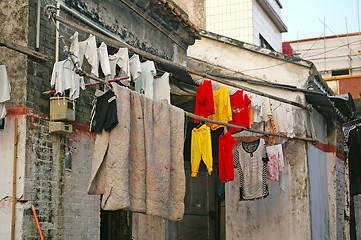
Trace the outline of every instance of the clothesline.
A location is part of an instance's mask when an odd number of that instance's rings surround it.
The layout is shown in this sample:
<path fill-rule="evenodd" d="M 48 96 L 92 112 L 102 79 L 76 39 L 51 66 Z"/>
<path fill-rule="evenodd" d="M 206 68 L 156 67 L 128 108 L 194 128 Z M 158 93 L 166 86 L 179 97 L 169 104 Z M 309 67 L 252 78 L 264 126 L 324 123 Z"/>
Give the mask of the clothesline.
<path fill-rule="evenodd" d="M 128 79 L 129 77 L 127 76 L 125 77 L 116 78 L 109 80 L 104 80 L 101 82 L 88 83 L 84 85 L 87 86 L 85 87 L 90 86 L 97 85 L 105 82 L 102 82 L 104 81 L 105 81 L 109 83 L 112 82 L 122 80 Z M 45 95 L 47 94 L 51 94 L 56 92 L 55 88 L 54 90 L 52 90 L 43 92 L 41 93 Z M 92 79 L 99 79 L 97 78 L 96 77 Z M 87 74 L 88 75 L 93 77 L 94 76 Z"/>
<path fill-rule="evenodd" d="M 102 41 L 107 42 L 112 45 L 118 47 L 127 48 L 131 51 L 154 61 L 161 62 L 186 71 L 195 75 L 202 76 L 223 84 L 226 85 L 245 90 L 252 93 L 273 99 L 292 105 L 302 108 L 306 110 L 311 111 L 312 109 L 311 105 L 306 105 L 276 96 L 269 94 L 264 93 L 254 89 L 243 86 L 239 84 L 228 81 L 220 78 L 214 77 L 206 73 L 199 72 L 191 69 L 187 67 L 170 61 L 154 55 L 139 49 L 133 47 L 127 44 L 111 38 L 103 35 L 95 31 L 88 29 L 68 20 L 56 15 L 55 12 L 46 12 L 46 14 L 49 14 L 53 19 L 78 30 L 85 33 L 91 34 L 99 38 L 101 35 Z"/>
<path fill-rule="evenodd" d="M 257 129 L 248 128 L 232 124 L 228 123 L 226 123 L 210 119 L 185 111 L 184 110 L 184 114 L 189 117 L 202 121 L 211 123 L 221 125 L 228 127 L 242 130 L 246 131 L 260 134 L 264 135 L 275 136 L 284 138 L 300 140 L 308 142 L 315 142 L 316 140 L 312 138 L 302 137 L 297 136 L 291 137 L 287 137 L 286 135 L 282 134 L 275 133 L 266 131 L 256 130 Z"/>

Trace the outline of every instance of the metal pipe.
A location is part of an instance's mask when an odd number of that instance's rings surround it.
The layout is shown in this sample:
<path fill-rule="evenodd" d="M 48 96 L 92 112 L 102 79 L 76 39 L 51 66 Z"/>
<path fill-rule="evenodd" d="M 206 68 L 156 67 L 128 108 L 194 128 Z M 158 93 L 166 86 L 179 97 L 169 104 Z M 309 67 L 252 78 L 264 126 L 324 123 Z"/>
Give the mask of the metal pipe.
<path fill-rule="evenodd" d="M 234 83 L 218 78 L 210 76 L 206 73 L 203 73 L 196 71 L 184 66 L 170 61 L 154 55 L 139 49 L 133 47 L 126 43 L 121 42 L 113 39 L 106 36 L 102 36 L 98 33 L 92 30 L 88 29 L 70 21 L 65 19 L 58 16 L 53 13 L 50 13 L 53 18 L 59 22 L 74 28 L 85 33 L 91 34 L 99 38 L 101 37 L 103 41 L 115 46 L 129 49 L 129 51 L 136 53 L 146 58 L 159 62 L 171 65 L 178 68 L 185 70 L 193 74 L 200 76 L 205 77 L 220 83 L 237 88 L 241 89 L 263 96 L 273 99 L 302 108 L 311 112 L 312 108 L 310 105 L 306 105 L 296 102 L 292 101 L 272 95 L 261 92 L 257 90 L 253 89 Z"/>
<path fill-rule="evenodd" d="M 39 51 L 40 43 L 40 27 L 41 11 L 41 0 L 38 0 L 37 3 L 37 21 L 36 38 L 36 45 L 35 50 L 38 51 Z"/>
<path fill-rule="evenodd" d="M 58 32 L 59 27 L 59 23 L 55 18 L 56 23 L 55 44 L 55 62 L 58 62 L 59 60 L 59 30 Z M 56 12 L 57 16 L 60 16 L 60 4 L 61 3 L 57 2 L 57 10 Z"/>
<path fill-rule="evenodd" d="M 12 209 L 12 213 L 11 232 L 11 240 L 14 240 L 15 232 L 15 216 L 16 198 L 16 182 L 17 158 L 17 154 L 18 136 L 18 120 L 19 119 L 15 118 L 15 125 L 14 148 L 14 152 L 13 171 L 13 182 Z"/>

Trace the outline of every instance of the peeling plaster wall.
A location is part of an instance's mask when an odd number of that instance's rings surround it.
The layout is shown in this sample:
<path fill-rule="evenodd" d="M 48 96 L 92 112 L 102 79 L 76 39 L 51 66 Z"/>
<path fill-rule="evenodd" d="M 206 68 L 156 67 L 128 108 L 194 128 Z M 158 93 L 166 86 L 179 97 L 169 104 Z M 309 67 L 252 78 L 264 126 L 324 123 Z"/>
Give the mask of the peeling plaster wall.
<path fill-rule="evenodd" d="M 206 3 L 205 0 L 173 0 L 177 5 L 187 13 L 191 22 L 195 24 L 199 29 L 206 29 L 206 11 L 205 7 Z"/>
<path fill-rule="evenodd" d="M 17 153 L 16 186 L 16 199 L 24 199 L 25 171 L 25 147 L 24 149 L 26 138 L 26 117 L 24 116 L 14 116 L 8 115 L 6 121 L 6 129 L 0 131 L 0 167 L 1 171 L 0 184 L 0 223 L 2 227 L 0 229 L 0 239 L 10 239 L 11 231 L 12 207 L 13 176 L 14 164 L 13 166 L 14 156 L 15 120 L 15 117 L 18 117 L 18 146 Z M 16 203 L 15 220 L 15 239 L 22 239 L 23 227 L 23 210 L 30 207 L 29 203 L 25 202 L 18 202 Z"/>
<path fill-rule="evenodd" d="M 28 17 L 29 0 L 2 0 L 0 3 L 0 23 L 0 37 L 5 37 L 7 41 L 10 41 L 22 46 L 27 46 L 28 40 Z M 9 105 L 24 105 L 26 100 L 26 89 L 24 85 L 27 81 L 26 77 L 27 61 L 27 56 L 4 47 L 0 47 L 0 65 L 4 64 L 3 59 L 6 61 L 7 66 L 7 70 L 12 92 L 10 101 L 5 104 Z"/>

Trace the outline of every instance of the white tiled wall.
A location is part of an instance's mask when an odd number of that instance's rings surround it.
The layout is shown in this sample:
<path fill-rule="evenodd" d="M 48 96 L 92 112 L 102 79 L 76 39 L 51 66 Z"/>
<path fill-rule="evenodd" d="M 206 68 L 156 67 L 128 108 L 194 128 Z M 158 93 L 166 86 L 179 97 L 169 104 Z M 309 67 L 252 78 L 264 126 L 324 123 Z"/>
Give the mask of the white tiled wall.
<path fill-rule="evenodd" d="M 258 3 L 254 0 L 206 0 L 206 24 L 207 28 L 206 30 L 249 43 L 259 45 L 259 34 L 261 34 L 272 47 L 277 51 L 282 52 L 282 40 L 280 32 Z M 276 0 L 268 0 L 271 5 L 279 15 L 281 10 L 279 6 L 276 2 Z"/>
<path fill-rule="evenodd" d="M 252 0 L 206 0 L 206 20 L 207 30 L 213 32 L 246 42 L 253 43 L 252 7 Z"/>

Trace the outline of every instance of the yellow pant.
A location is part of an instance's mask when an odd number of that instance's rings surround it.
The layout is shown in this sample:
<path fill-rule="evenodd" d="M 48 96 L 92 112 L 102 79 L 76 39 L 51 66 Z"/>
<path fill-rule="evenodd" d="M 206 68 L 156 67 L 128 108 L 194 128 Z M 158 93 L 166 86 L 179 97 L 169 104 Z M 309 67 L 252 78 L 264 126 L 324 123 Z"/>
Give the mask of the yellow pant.
<path fill-rule="evenodd" d="M 213 170 L 212 165 L 213 167 L 212 148 L 211 139 L 210 128 L 204 124 L 199 129 L 195 128 L 192 130 L 191 149 L 191 166 L 192 172 L 191 176 L 196 177 L 198 172 L 201 159 L 202 158 L 208 170 L 209 176 Z"/>

